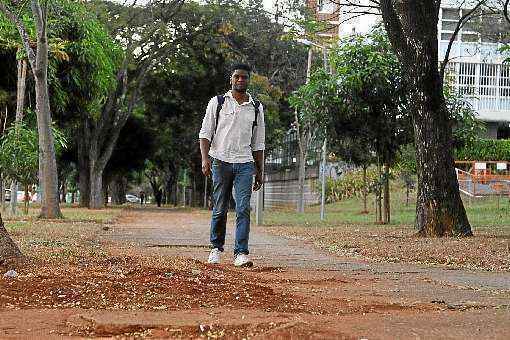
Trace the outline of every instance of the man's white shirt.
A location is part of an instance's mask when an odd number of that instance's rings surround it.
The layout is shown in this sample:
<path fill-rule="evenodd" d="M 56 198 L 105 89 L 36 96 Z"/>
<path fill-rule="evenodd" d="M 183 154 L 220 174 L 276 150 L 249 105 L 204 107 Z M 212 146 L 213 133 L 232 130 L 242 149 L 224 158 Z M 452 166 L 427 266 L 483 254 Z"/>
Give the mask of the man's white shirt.
<path fill-rule="evenodd" d="M 253 98 L 249 95 L 249 100 L 240 105 L 229 90 L 224 96 L 225 100 L 219 114 L 218 122 L 216 122 L 216 114 L 218 103 L 217 97 L 213 97 L 208 104 L 199 135 L 199 138 L 204 138 L 212 142 L 210 148 L 209 155 L 212 157 L 228 163 L 244 163 L 253 161 L 252 151 L 265 150 L 265 136 L 264 113 L 262 104 L 259 105 L 259 112 L 257 120 L 257 125 L 253 128 L 253 123 L 255 119 L 255 108 Z"/>

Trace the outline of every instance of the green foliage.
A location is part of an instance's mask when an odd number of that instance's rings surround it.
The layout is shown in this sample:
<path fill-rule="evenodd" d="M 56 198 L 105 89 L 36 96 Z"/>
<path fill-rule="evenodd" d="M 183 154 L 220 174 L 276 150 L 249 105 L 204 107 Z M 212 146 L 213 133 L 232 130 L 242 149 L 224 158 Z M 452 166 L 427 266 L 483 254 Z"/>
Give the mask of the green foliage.
<path fill-rule="evenodd" d="M 36 130 L 28 127 L 24 124 L 20 123 L 8 129 L 1 139 L 0 158 L 0 168 L 3 175 L 10 179 L 26 185 L 36 182 L 38 169 L 38 136 Z"/>
<path fill-rule="evenodd" d="M 48 24 L 50 36 L 55 42 L 61 42 L 64 51 L 68 56 L 68 60 L 53 58 L 49 71 L 50 79 L 53 91 L 53 101 L 59 105 L 53 105 L 54 110 L 65 112 L 69 108 L 69 104 L 75 105 L 82 110 L 89 113 L 96 118 L 111 89 L 116 83 L 116 71 L 120 64 L 122 56 L 122 49 L 109 35 L 106 29 L 82 3 L 68 0 L 60 0 L 53 10 Z M 54 52 L 54 56 L 62 55 Z"/>
<path fill-rule="evenodd" d="M 36 127 L 24 122 L 20 122 L 7 129 L 0 140 L 0 170 L 4 176 L 11 180 L 16 181 L 25 185 L 29 185 L 37 182 L 38 168 L 38 135 Z M 67 147 L 67 141 L 63 133 L 58 129 L 53 126 L 52 131 L 54 136 L 56 153 L 59 154 Z"/>
<path fill-rule="evenodd" d="M 510 140 L 499 140 L 481 139 L 472 142 L 457 150 L 456 153 L 456 160 L 477 161 L 510 161 Z"/>
<path fill-rule="evenodd" d="M 268 78 L 259 74 L 253 73 L 251 77 L 249 89 L 250 94 L 251 94 L 262 103 L 264 110 L 264 115 L 266 130 L 266 151 L 269 151 L 279 143 L 283 136 L 286 130 L 282 123 L 282 120 L 280 114 L 280 101 L 283 97 L 283 93 L 279 87 L 271 85 Z"/>
<path fill-rule="evenodd" d="M 377 30 L 368 35 L 345 38 L 328 55 L 334 71 L 332 75 L 322 70 L 314 72 L 308 84 L 301 87 L 290 99 L 291 105 L 298 110 L 301 119 L 304 123 L 315 122 L 314 124 L 328 127 L 333 150 L 341 159 L 350 160 L 357 164 L 369 164 L 378 156 L 381 162 L 392 163 L 400 146 L 411 139 L 412 129 L 406 109 L 405 85 L 402 80 L 399 64 L 384 33 Z"/>
<path fill-rule="evenodd" d="M 338 179 L 327 178 L 326 185 L 326 201 L 329 203 L 336 202 L 354 197 L 358 197 L 362 196 L 364 190 L 365 184 L 363 180 L 363 170 L 361 169 L 347 172 Z M 379 186 L 378 183 L 380 182 L 376 167 L 371 167 L 367 169 L 367 193 L 373 192 Z"/>
<path fill-rule="evenodd" d="M 333 110 L 337 106 L 341 104 L 341 98 L 338 90 L 336 78 L 323 69 L 320 69 L 312 74 L 307 84 L 300 87 L 289 99 L 290 105 L 296 110 L 301 128 L 309 127 L 313 130 L 323 131 L 328 127 Z"/>
<path fill-rule="evenodd" d="M 484 122 L 476 118 L 476 112 L 468 100 L 463 96 L 454 92 L 451 87 L 447 84 L 443 90 L 447 107 L 451 118 L 454 123 L 453 129 L 454 145 L 455 148 L 459 148 L 467 144 L 472 143 L 478 139 L 485 129 L 485 125 Z"/>

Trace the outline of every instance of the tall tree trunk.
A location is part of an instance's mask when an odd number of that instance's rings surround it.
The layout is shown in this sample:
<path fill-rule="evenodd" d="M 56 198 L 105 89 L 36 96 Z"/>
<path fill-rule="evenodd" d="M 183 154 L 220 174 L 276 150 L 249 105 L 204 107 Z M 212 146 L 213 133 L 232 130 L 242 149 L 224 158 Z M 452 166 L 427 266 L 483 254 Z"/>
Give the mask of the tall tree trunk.
<path fill-rule="evenodd" d="M 120 205 L 125 203 L 126 202 L 125 195 L 126 197 L 126 192 L 127 182 L 126 178 L 120 174 L 115 174 L 117 175 L 114 175 L 112 180 L 110 183 L 111 192 L 112 200 L 112 204 L 116 205 Z"/>
<path fill-rule="evenodd" d="M 389 166 L 388 164 L 384 164 L 384 189 L 383 194 L 384 192 L 383 199 L 383 222 L 386 224 L 390 223 L 391 216 L 390 213 L 391 213 L 390 206 L 390 197 Z"/>
<path fill-rule="evenodd" d="M 106 163 L 102 161 L 100 153 L 101 146 L 100 141 L 96 140 L 92 140 L 90 144 L 88 155 L 89 165 L 90 193 L 90 209 L 100 209 L 104 207 L 103 182 L 103 175 Z"/>
<path fill-rule="evenodd" d="M 3 260 L 13 258 L 20 258 L 22 255 L 18 247 L 12 240 L 8 234 L 3 222 L 1 214 L 0 215 L 0 260 Z"/>
<path fill-rule="evenodd" d="M 367 200 L 368 192 L 367 173 L 367 166 L 365 165 L 363 165 L 363 209 L 362 213 L 368 213 Z"/>
<path fill-rule="evenodd" d="M 38 42 L 38 59 L 36 71 L 33 73 L 37 75 L 35 79 L 37 120 L 39 140 L 39 161 L 41 165 L 41 179 L 43 191 L 42 194 L 41 211 L 40 216 L 44 218 L 61 218 L 61 213 L 59 203 L 58 190 L 57 167 L 53 133 L 51 127 L 52 125 L 48 91 L 47 72 L 47 48 L 46 35 L 44 30 L 44 36 L 40 38 L 41 42 Z"/>
<path fill-rule="evenodd" d="M 300 144 L 299 148 L 298 179 L 298 190 L 297 213 L 304 213 L 304 205 L 305 207 L 304 197 L 306 174 L 306 159 L 307 157 L 306 146 L 302 145 L 302 143 L 298 143 Z"/>
<path fill-rule="evenodd" d="M 90 178 L 90 209 L 100 209 L 104 207 L 103 191 L 102 182 L 102 173 L 100 173 L 93 167 L 91 161 Z"/>
<path fill-rule="evenodd" d="M 5 198 L 6 200 L 5 193 L 3 176 L 0 172 L 0 206 L 1 212 L 3 212 L 5 208 Z"/>
<path fill-rule="evenodd" d="M 60 183 L 61 191 L 61 203 L 66 203 L 67 187 L 67 180 L 64 175 L 61 180 L 61 185 Z"/>
<path fill-rule="evenodd" d="M 103 176 L 102 183 L 104 183 L 103 188 L 103 203 L 105 207 L 108 206 L 109 200 L 109 188 L 108 181 L 106 177 L 107 176 Z"/>
<path fill-rule="evenodd" d="M 78 167 L 79 171 L 78 178 L 79 182 L 78 183 L 80 195 L 80 201 L 79 203 L 80 207 L 90 207 L 90 165 L 88 151 L 89 153 L 90 141 L 90 136 L 89 121 L 86 113 L 82 115 L 83 123 L 82 127 L 81 127 L 78 132 L 80 135 L 78 139 Z"/>
<path fill-rule="evenodd" d="M 414 123 L 418 181 L 416 215 L 416 226 L 420 235 L 436 237 L 441 236 L 471 236 L 472 232 L 460 195 L 457 178 L 455 173 L 452 146 L 452 123 L 447 110 L 443 93 L 443 85 L 438 68 L 438 54 L 437 27 L 441 0 L 403 1 L 379 0 L 384 23 L 392 45 L 402 65 L 402 73 L 407 76 L 410 110 Z"/>
<path fill-rule="evenodd" d="M 377 223 L 383 223 L 382 212 L 382 193 L 383 189 L 382 178 L 382 168 L 380 163 L 378 159 L 377 165 L 378 175 L 377 196 L 376 202 L 377 208 Z"/>
<path fill-rule="evenodd" d="M 17 61 L 17 94 L 16 109 L 15 124 L 19 124 L 23 120 L 24 114 L 25 91 L 26 87 L 27 61 L 24 59 L 22 59 Z M 11 184 L 11 193 L 16 193 L 15 195 L 11 195 L 10 206 L 10 213 L 15 216 L 17 212 L 17 198 L 18 184 L 15 180 Z"/>

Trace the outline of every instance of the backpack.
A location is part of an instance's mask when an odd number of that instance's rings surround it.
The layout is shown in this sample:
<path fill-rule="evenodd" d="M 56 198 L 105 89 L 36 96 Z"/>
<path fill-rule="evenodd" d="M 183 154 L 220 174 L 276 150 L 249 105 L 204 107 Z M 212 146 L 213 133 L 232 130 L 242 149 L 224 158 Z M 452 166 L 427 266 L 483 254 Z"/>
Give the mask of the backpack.
<path fill-rule="evenodd" d="M 225 96 L 223 95 L 219 95 L 215 98 L 217 98 L 218 105 L 217 103 L 216 115 L 215 126 L 213 136 L 212 134 L 210 145 L 212 145 L 212 142 L 217 130 L 219 117 L 220 112 L 225 101 Z M 255 111 L 255 118 L 252 125 L 252 134 L 253 136 L 253 131 L 256 126 L 258 125 L 257 120 L 258 122 L 258 117 L 260 110 L 260 101 L 256 100 L 255 99 L 253 104 Z"/>

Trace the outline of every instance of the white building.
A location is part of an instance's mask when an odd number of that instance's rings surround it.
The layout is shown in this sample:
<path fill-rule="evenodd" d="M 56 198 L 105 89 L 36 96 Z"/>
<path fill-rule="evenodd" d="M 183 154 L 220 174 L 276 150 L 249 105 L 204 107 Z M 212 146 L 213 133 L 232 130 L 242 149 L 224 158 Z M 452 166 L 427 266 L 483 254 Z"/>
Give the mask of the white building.
<path fill-rule="evenodd" d="M 480 28 L 484 25 L 498 26 L 502 27 L 503 22 L 486 21 L 482 15 L 478 21 L 472 20 L 464 25 L 452 47 L 447 68 L 448 72 L 448 80 L 458 92 L 466 96 L 477 112 L 480 119 L 486 123 L 487 129 L 487 137 L 494 138 L 510 138 L 510 66 L 502 63 L 510 54 L 504 55 L 499 51 L 503 44 L 497 40 L 480 33 Z M 341 6 L 339 10 L 337 3 L 343 0 L 320 0 L 317 12 L 339 13 L 338 24 L 338 36 L 346 36 L 352 34 L 365 34 L 381 20 L 380 16 L 374 15 L 359 15 L 360 10 L 350 6 Z M 449 0 L 444 0 L 440 8 L 438 27 L 438 39 L 439 61 L 443 60 L 450 40 L 460 18 L 473 7 L 469 7 L 469 1 Z M 357 4 L 369 4 L 370 0 L 356 0 Z"/>

